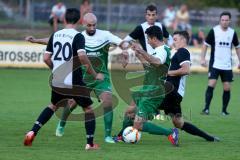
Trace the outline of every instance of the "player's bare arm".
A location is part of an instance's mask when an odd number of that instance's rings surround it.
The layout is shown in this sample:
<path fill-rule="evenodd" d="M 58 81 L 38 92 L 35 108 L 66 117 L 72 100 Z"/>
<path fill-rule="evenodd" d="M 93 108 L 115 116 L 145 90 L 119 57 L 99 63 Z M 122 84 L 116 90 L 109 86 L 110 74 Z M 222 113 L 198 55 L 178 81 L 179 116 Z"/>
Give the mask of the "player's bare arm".
<path fill-rule="evenodd" d="M 238 57 L 239 62 L 238 67 L 239 70 L 240 68 L 240 47 L 239 47 L 237 48 L 236 49 L 236 53 Z"/>
<path fill-rule="evenodd" d="M 82 65 L 86 66 L 87 72 L 87 73 L 93 75 L 91 76 L 95 77 L 95 79 L 99 80 L 103 80 L 104 78 L 103 74 L 99 73 L 96 73 L 91 64 L 85 52 L 86 51 L 80 51 L 79 53 L 78 51 L 78 56 L 80 61 Z"/>
<path fill-rule="evenodd" d="M 34 43 L 40 44 L 47 45 L 49 40 L 49 37 L 45 38 L 37 39 L 33 36 L 28 36 L 24 39 L 29 42 Z"/>
<path fill-rule="evenodd" d="M 133 50 L 134 50 L 144 58 L 145 60 L 146 61 L 151 64 L 156 65 L 154 66 L 158 66 L 162 63 L 161 62 L 159 58 L 156 58 L 149 54 L 145 51 L 143 50 L 139 44 L 135 43 L 133 43 L 132 46 Z"/>
<path fill-rule="evenodd" d="M 44 63 L 52 70 L 53 68 L 53 64 L 51 58 L 51 54 L 47 53 L 45 53 L 43 59 L 44 59 Z"/>
<path fill-rule="evenodd" d="M 181 66 L 182 67 L 177 70 L 174 70 L 168 71 L 168 75 L 171 76 L 182 76 L 190 74 L 190 63 L 188 62 L 183 63 Z"/>
<path fill-rule="evenodd" d="M 200 62 L 203 67 L 207 67 L 207 63 L 205 58 L 208 46 L 205 44 L 203 44 L 202 49 L 201 55 L 201 59 Z"/>

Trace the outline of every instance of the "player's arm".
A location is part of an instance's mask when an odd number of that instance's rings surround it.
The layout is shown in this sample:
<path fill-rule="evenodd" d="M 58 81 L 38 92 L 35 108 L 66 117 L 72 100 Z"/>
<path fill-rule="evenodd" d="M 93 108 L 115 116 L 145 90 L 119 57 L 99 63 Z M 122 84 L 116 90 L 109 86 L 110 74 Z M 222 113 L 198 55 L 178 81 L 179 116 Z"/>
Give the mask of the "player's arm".
<path fill-rule="evenodd" d="M 53 63 L 51 59 L 53 52 L 53 34 L 50 38 L 46 48 L 45 55 L 44 53 L 43 60 L 44 62 L 52 71 L 53 67 Z"/>
<path fill-rule="evenodd" d="M 201 53 L 201 57 L 200 62 L 203 67 L 207 67 L 207 64 L 206 59 L 205 59 L 208 47 L 209 47 L 215 43 L 214 36 L 214 32 L 212 28 L 209 33 L 204 43 L 203 44 Z"/>
<path fill-rule="evenodd" d="M 238 57 L 239 62 L 238 67 L 239 70 L 240 68 L 240 47 L 239 47 L 237 48 L 236 49 L 236 53 Z"/>
<path fill-rule="evenodd" d="M 180 66 L 182 67 L 177 70 L 174 70 L 168 71 L 168 75 L 171 76 L 182 76 L 190 74 L 190 62 L 185 62 Z"/>
<path fill-rule="evenodd" d="M 48 52 L 45 52 L 44 57 L 43 55 L 44 62 L 52 71 L 53 68 L 53 64 L 51 58 L 52 54 Z"/>
<path fill-rule="evenodd" d="M 85 49 L 85 41 L 84 37 L 80 32 L 79 34 L 75 36 L 75 38 L 73 42 L 73 46 L 77 49 L 78 57 L 80 61 L 80 63 L 86 67 L 86 70 L 88 74 L 92 75 L 95 79 L 101 80 L 105 79 L 104 78 L 103 74 L 99 73 L 97 74 L 93 68 L 90 61 L 87 56 Z"/>
<path fill-rule="evenodd" d="M 158 66 L 162 64 L 160 59 L 153 56 L 149 54 L 141 48 L 139 44 L 133 43 L 132 45 L 132 49 L 137 53 L 136 55 L 140 54 L 139 55 L 138 58 L 142 58 L 142 60 L 140 59 L 141 62 L 145 62 L 146 64 L 146 62 L 151 64 L 155 66 Z"/>
<path fill-rule="evenodd" d="M 32 43 L 36 43 L 40 44 L 47 45 L 49 41 L 49 36 L 48 38 L 36 39 L 36 38 L 32 36 L 28 36 L 24 39 L 27 41 Z"/>
<path fill-rule="evenodd" d="M 107 32 L 107 37 L 109 41 L 113 44 L 119 45 L 117 46 L 120 47 L 122 50 L 121 57 L 122 55 L 122 60 L 121 62 L 123 67 L 125 68 L 127 65 L 129 60 L 129 56 L 128 51 L 130 44 L 128 41 L 123 40 L 117 36 L 116 36 L 110 32 Z"/>
<path fill-rule="evenodd" d="M 169 70 L 168 72 L 168 76 L 182 76 L 190 74 L 190 54 L 187 50 L 182 48 L 183 49 L 180 49 L 176 52 L 178 53 L 175 53 L 177 57 L 177 60 L 179 64 L 181 67 L 179 69 L 175 70 Z"/>
<path fill-rule="evenodd" d="M 236 32 L 234 32 L 233 41 L 232 42 L 235 47 L 236 53 L 239 61 L 238 68 L 239 70 L 240 68 L 240 45 L 238 40 L 238 36 L 237 36 Z"/>

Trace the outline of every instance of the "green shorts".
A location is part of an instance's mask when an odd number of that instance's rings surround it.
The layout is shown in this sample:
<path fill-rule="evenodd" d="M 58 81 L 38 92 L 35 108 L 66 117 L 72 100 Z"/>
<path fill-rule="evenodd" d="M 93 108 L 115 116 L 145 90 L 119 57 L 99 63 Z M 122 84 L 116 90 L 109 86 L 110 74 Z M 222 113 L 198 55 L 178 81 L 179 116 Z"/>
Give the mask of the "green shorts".
<path fill-rule="evenodd" d="M 109 79 L 105 78 L 107 79 L 102 80 L 104 81 L 96 80 L 95 80 L 89 83 L 87 83 L 87 87 L 94 91 L 97 96 L 98 97 L 99 97 L 101 93 L 106 92 L 112 92 L 111 84 Z"/>
<path fill-rule="evenodd" d="M 165 96 L 164 91 L 165 91 L 163 88 L 159 87 L 148 86 L 144 86 L 142 87 L 136 91 L 133 91 L 132 96 L 137 108 L 136 114 L 141 117 L 147 120 L 152 120 L 154 116 L 155 114 L 156 116 L 157 112 L 159 106 L 162 102 Z"/>

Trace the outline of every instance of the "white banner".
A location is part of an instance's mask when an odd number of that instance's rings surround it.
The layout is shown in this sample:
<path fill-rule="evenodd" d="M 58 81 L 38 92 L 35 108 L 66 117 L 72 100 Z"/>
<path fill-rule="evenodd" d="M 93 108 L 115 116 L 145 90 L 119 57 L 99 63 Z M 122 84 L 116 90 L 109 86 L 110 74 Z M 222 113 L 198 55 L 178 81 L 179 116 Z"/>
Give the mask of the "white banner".
<path fill-rule="evenodd" d="M 34 44 L 26 42 L 20 41 L 0 41 L 0 67 L 10 67 L 31 68 L 44 68 L 48 67 L 44 64 L 43 59 L 43 54 L 45 50 L 46 46 L 44 45 Z M 207 72 L 207 68 L 201 67 L 200 62 L 200 58 L 201 48 L 189 48 L 189 50 L 191 54 L 191 60 L 192 62 L 191 71 L 196 72 Z M 122 51 L 118 48 L 115 49 L 111 48 L 111 50 L 109 58 L 109 63 L 110 63 L 114 66 L 120 66 L 122 65 L 118 65 L 119 61 L 119 56 L 118 56 L 121 52 Z M 238 59 L 234 48 L 232 55 L 232 60 L 233 68 L 234 72 L 240 72 L 237 68 L 238 62 L 239 64 Z M 135 56 L 132 50 L 128 50 L 130 51 L 130 56 L 129 63 L 134 63 L 132 64 L 140 63 L 138 59 Z M 206 57 L 207 60 L 209 60 L 209 56 L 210 54 L 208 53 Z M 210 52 L 210 48 L 207 51 Z"/>

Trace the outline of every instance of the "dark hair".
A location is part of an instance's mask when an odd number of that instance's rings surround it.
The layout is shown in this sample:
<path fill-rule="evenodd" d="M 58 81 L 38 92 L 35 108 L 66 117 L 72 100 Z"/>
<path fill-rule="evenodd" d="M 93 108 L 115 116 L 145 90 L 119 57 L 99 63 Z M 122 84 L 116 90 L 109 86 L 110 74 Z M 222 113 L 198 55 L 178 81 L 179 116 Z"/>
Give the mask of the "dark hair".
<path fill-rule="evenodd" d="M 148 28 L 145 32 L 148 36 L 152 38 L 155 37 L 160 41 L 164 40 L 163 39 L 163 34 L 161 28 L 157 26 L 152 26 Z"/>
<path fill-rule="evenodd" d="M 229 19 L 231 19 L 231 13 L 227 11 L 225 11 L 220 14 L 220 18 L 223 16 L 229 16 Z"/>
<path fill-rule="evenodd" d="M 187 44 L 189 43 L 189 41 L 190 37 L 188 32 L 186 31 L 176 31 L 172 34 L 174 35 L 178 35 L 177 34 L 184 38 L 185 39 Z"/>
<path fill-rule="evenodd" d="M 70 8 L 66 10 L 65 18 L 67 23 L 70 24 L 75 24 L 79 21 L 80 17 L 80 11 L 78 9 L 74 8 Z"/>
<path fill-rule="evenodd" d="M 157 13 L 157 7 L 153 4 L 151 4 L 147 6 L 145 10 L 147 13 L 148 10 L 152 12 L 152 11 L 156 11 Z"/>

